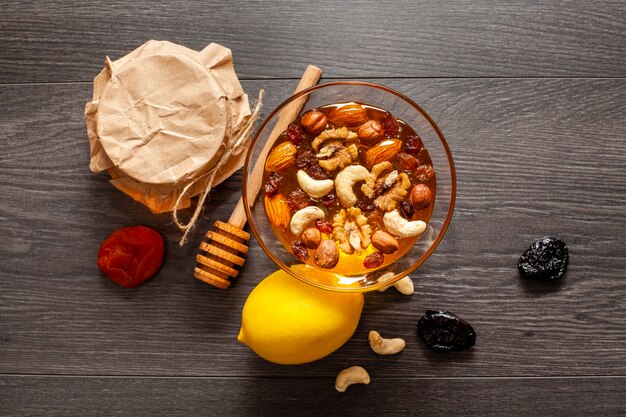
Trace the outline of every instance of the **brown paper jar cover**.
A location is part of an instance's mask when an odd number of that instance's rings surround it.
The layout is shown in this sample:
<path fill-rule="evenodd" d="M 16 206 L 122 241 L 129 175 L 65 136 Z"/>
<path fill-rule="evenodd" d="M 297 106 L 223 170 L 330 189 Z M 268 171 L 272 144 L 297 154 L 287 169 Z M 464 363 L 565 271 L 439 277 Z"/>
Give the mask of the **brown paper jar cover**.
<path fill-rule="evenodd" d="M 115 62 L 106 57 L 105 67 L 94 80 L 93 99 L 84 107 L 90 146 L 90 169 L 94 172 L 108 171 L 114 186 L 145 205 L 154 213 L 172 211 L 185 186 L 195 181 L 178 208 L 189 207 L 191 198 L 205 189 L 210 176 L 204 175 L 215 166 L 223 154 L 229 138 L 234 137 L 251 115 L 248 100 L 234 71 L 231 50 L 213 43 L 199 52 L 165 41 L 152 40 Z M 213 186 L 223 181 L 243 165 L 248 143 L 236 152 L 217 174 Z"/>

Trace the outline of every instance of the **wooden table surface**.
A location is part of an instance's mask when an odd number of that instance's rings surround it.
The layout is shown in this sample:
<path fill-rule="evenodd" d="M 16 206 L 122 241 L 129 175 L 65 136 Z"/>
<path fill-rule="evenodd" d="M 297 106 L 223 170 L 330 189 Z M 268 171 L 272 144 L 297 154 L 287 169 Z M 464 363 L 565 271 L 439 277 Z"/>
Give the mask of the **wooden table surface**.
<path fill-rule="evenodd" d="M 591 415 L 624 416 L 626 410 L 626 1 L 493 1 L 384 2 L 284 1 L 150 2 L 6 1 L 0 18 L 0 416 L 44 415 L 147 416 L 243 415 L 443 415 Z M 240 194 L 240 172 L 216 189 L 186 247 L 178 247 L 179 234 L 168 215 L 155 215 L 88 170 L 89 152 L 83 110 L 106 54 L 116 60 L 149 39 L 169 40 L 198 50 L 213 41 L 233 49 L 237 73 L 250 97 L 263 87 L 267 92 L 262 118 L 290 94 L 307 63 L 324 69 L 322 82 L 338 79 L 368 80 L 396 89 L 421 104 L 437 122 L 450 144 L 458 170 L 458 197 L 451 226 L 435 254 L 412 276 L 417 292 L 410 298 L 392 291 L 367 294 L 362 320 L 351 341 L 323 360 L 300 366 L 279 366 L 264 361 L 236 341 L 242 306 L 253 287 L 276 268 L 253 239 L 241 277 L 225 292 L 192 279 L 196 247 L 214 220 L 227 218 Z M 153 226 L 166 237 L 166 261 L 156 277 L 134 290 L 121 289 L 104 277 L 95 265 L 99 245 L 115 228 L 138 224 Z M 416 335 L 416 322 L 426 308 L 449 309 L 473 324 L 479 336 L 475 348 L 451 355 L 430 352 Z M 517 258 L 533 240 L 551 234 L 566 241 L 571 252 L 568 273 L 560 283 L 527 282 L 517 272 Z M 408 347 L 397 356 L 379 357 L 370 350 L 366 336 L 371 329 L 406 339 Z M 333 389 L 337 371 L 356 364 L 366 367 L 373 381 L 340 394 Z"/>

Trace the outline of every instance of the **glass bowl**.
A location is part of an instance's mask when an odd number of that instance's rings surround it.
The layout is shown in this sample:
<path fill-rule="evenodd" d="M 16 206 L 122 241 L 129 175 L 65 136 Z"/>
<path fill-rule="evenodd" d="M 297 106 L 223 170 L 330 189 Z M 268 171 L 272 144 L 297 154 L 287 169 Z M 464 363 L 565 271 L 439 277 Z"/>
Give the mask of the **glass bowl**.
<path fill-rule="evenodd" d="M 407 97 L 389 88 L 371 83 L 352 81 L 342 81 L 321 84 L 294 94 L 282 103 L 265 119 L 254 137 L 246 158 L 243 174 L 243 204 L 252 232 L 266 254 L 281 268 L 298 279 L 326 290 L 356 292 L 370 291 L 391 285 L 415 270 L 431 255 L 444 235 L 452 216 L 456 192 L 456 176 L 452 155 L 443 134 L 429 115 L 417 104 Z M 329 104 L 353 101 L 381 108 L 409 124 L 421 138 L 430 155 L 436 177 L 436 184 L 433 210 L 426 230 L 404 256 L 392 263 L 378 269 L 352 275 L 331 272 L 304 264 L 292 255 L 278 240 L 266 217 L 261 189 L 265 160 L 273 144 L 292 121 L 309 110 Z"/>

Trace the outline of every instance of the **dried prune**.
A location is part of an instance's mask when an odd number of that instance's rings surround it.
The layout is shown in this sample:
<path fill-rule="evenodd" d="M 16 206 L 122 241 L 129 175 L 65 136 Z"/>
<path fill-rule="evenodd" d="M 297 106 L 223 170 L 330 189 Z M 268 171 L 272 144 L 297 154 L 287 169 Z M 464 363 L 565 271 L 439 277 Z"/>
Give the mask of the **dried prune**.
<path fill-rule="evenodd" d="M 400 204 L 400 211 L 403 216 L 404 217 L 410 220 L 413 216 L 415 211 L 413 206 L 410 202 L 404 201 L 403 200 Z"/>
<path fill-rule="evenodd" d="M 313 204 L 311 200 L 307 194 L 301 189 L 299 188 L 289 193 L 287 197 L 288 204 L 292 211 L 296 211 L 300 210 Z"/>
<path fill-rule="evenodd" d="M 532 244 L 521 256 L 518 263 L 518 267 L 523 276 L 530 279 L 551 281 L 562 278 L 565 273 L 569 258 L 567 245 L 562 241 L 552 237 L 543 237 Z"/>
<path fill-rule="evenodd" d="M 296 145 L 299 145 L 302 140 L 304 139 L 305 133 L 301 126 L 291 123 L 288 127 L 287 132 L 287 136 L 290 141 Z"/>
<path fill-rule="evenodd" d="M 307 261 L 309 259 L 309 255 L 308 250 L 304 243 L 298 240 L 296 240 L 292 242 L 292 251 L 294 256 L 303 262 Z"/>
<path fill-rule="evenodd" d="M 386 115 L 381 121 L 383 127 L 384 133 L 387 138 L 397 137 L 399 130 L 399 125 L 395 117 L 390 114 Z"/>
<path fill-rule="evenodd" d="M 331 234 L 333 230 L 332 224 L 330 221 L 323 219 L 317 219 L 315 223 L 316 227 L 320 232 L 328 234 Z"/>
<path fill-rule="evenodd" d="M 330 208 L 336 205 L 337 201 L 337 197 L 333 194 L 328 194 L 324 196 L 323 196 L 320 201 L 326 208 Z"/>
<path fill-rule="evenodd" d="M 470 324 L 451 313 L 447 311 L 437 310 L 426 310 L 425 314 L 418 322 L 417 329 L 420 336 L 425 342 L 430 349 L 436 352 L 450 352 L 465 349 L 474 345 L 476 340 L 476 333 Z"/>
<path fill-rule="evenodd" d="M 419 161 L 416 157 L 409 154 L 401 152 L 396 157 L 395 161 L 398 168 L 405 171 L 412 171 L 416 169 L 419 165 Z"/>
<path fill-rule="evenodd" d="M 405 140 L 405 147 L 406 153 L 416 157 L 421 152 L 424 147 L 420 137 L 416 135 L 408 135 Z"/>
<path fill-rule="evenodd" d="M 283 179 L 281 175 L 276 173 L 271 173 L 268 178 L 268 181 L 264 185 L 264 190 L 267 195 L 271 197 L 275 195 L 278 191 Z"/>
<path fill-rule="evenodd" d="M 382 265 L 384 260 L 384 256 L 382 252 L 373 252 L 365 257 L 363 263 L 363 264 L 366 268 L 370 269 L 378 267 Z"/>

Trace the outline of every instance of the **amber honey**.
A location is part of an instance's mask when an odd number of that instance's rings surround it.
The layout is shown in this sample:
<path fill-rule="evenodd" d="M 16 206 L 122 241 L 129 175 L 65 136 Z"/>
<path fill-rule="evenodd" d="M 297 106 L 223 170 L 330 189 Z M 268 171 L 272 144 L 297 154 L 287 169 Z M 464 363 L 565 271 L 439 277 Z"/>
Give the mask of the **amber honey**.
<path fill-rule="evenodd" d="M 421 221 L 427 224 L 432 213 L 436 187 L 436 178 L 431 159 L 419 136 L 411 126 L 384 109 L 361 103 L 350 102 L 329 104 L 306 112 L 296 119 L 276 141 L 268 157 L 263 179 L 266 215 L 276 237 L 295 258 L 313 267 L 344 275 L 362 275 L 388 265 L 407 253 L 421 235 L 404 236 L 405 231 Z M 297 213 L 308 207 L 318 207 L 305 211 L 317 213 L 298 229 L 299 222 L 294 222 Z M 323 244 L 326 252 L 320 250 L 321 242 L 330 239 L 337 247 L 337 260 L 329 262 L 323 256 L 335 250 L 330 243 Z M 346 192 L 345 181 L 348 171 L 359 173 L 350 192 Z M 304 231 L 313 228 L 319 230 L 319 242 L 309 240 Z M 332 188 L 322 196 L 318 192 L 332 183 Z M 306 181 L 298 177 L 298 171 L 306 172 Z M 421 200 L 416 188 L 428 197 Z M 347 221 L 342 224 L 342 210 Z"/>

